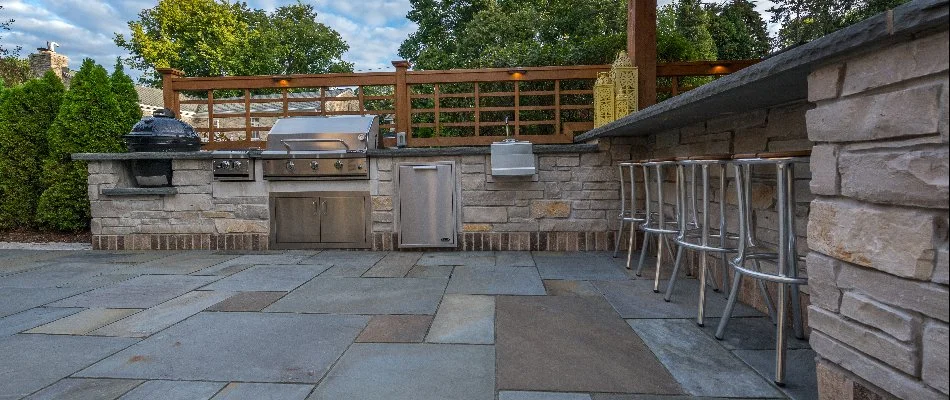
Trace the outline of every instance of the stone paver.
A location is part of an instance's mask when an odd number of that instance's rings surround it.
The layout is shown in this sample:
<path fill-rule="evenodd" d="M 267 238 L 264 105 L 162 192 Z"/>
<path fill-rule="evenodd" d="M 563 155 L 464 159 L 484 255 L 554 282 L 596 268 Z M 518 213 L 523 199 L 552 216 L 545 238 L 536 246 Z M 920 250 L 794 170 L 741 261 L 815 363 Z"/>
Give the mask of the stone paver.
<path fill-rule="evenodd" d="M 94 308 L 84 310 L 80 312 L 58 320 L 29 330 L 25 333 L 61 334 L 70 335 L 83 335 L 104 326 L 129 316 L 142 310 L 138 309 L 106 309 Z"/>
<path fill-rule="evenodd" d="M 67 287 L 59 288 L 20 288 L 0 287 L 0 317 L 4 317 L 40 306 L 84 292 L 92 288 Z"/>
<path fill-rule="evenodd" d="M 430 266 L 446 265 L 459 266 L 486 267 L 492 267 L 496 266 L 494 252 L 488 251 L 486 252 L 430 252 L 426 253 L 418 260 L 417 265 Z"/>
<path fill-rule="evenodd" d="M 495 302 L 493 297 L 489 296 L 461 295 L 457 294 L 446 294 L 443 299 L 435 316 L 425 342 L 438 343 L 487 344 L 494 344 L 494 333 Z"/>
<path fill-rule="evenodd" d="M 666 282 L 661 280 L 661 293 L 653 293 L 653 280 L 643 279 L 627 281 L 597 281 L 593 282 L 597 289 L 604 293 L 605 297 L 623 318 L 672 318 L 676 319 L 693 318 L 697 315 L 698 281 L 694 279 L 680 279 L 677 283 L 677 294 L 668 302 L 664 302 L 662 291 L 666 286 Z M 720 317 L 725 306 L 726 298 L 722 294 L 716 293 L 709 289 L 706 294 L 706 300 L 705 316 L 711 318 Z M 737 317 L 761 316 L 764 314 L 738 302 L 732 314 Z"/>
<path fill-rule="evenodd" d="M 413 267 L 423 254 L 421 253 L 389 253 L 361 276 L 366 277 L 404 277 Z"/>
<path fill-rule="evenodd" d="M 495 253 L 496 261 L 496 266 L 503 267 L 531 267 L 536 266 L 535 262 L 530 252 L 506 251 L 500 251 Z"/>
<path fill-rule="evenodd" d="M 769 317 L 732 317 L 729 321 L 723 338 L 719 343 L 728 350 L 766 350 L 775 348 L 775 337 L 776 329 Z M 790 333 L 786 339 L 786 343 L 789 349 L 800 349 L 809 348 L 807 340 L 797 339 Z M 708 318 L 702 330 L 711 336 L 715 334 L 720 318 Z M 791 325 L 787 325 L 787 332 L 792 333 Z"/>
<path fill-rule="evenodd" d="M 273 265 L 288 265 L 303 264 L 306 260 L 310 259 L 313 255 L 304 253 L 301 254 L 289 252 L 274 252 L 262 254 L 249 254 L 240 256 L 227 261 L 231 265 L 256 265 L 260 264 Z M 324 264 L 321 261 L 316 264 Z"/>
<path fill-rule="evenodd" d="M 234 264 L 230 262 L 223 263 L 208 267 L 192 273 L 191 275 L 204 276 L 229 276 L 235 274 L 253 266 L 252 264 Z"/>
<path fill-rule="evenodd" d="M 383 252 L 367 251 L 328 250 L 312 256 L 300 263 L 330 264 L 343 267 L 365 267 L 369 269 L 389 253 Z"/>
<path fill-rule="evenodd" d="M 534 254 L 534 259 L 542 279 L 575 280 L 625 280 L 629 279 L 624 266 L 624 261 L 618 261 L 609 256 L 596 254 L 586 255 L 582 253 L 556 253 L 538 252 Z"/>
<path fill-rule="evenodd" d="M 27 400 L 53 400 L 58 399 L 81 400 L 115 399 L 143 382 L 139 380 L 113 379 L 77 379 L 69 378 L 60 381 L 28 397 Z"/>
<path fill-rule="evenodd" d="M 415 265 L 406 276 L 410 278 L 449 278 L 453 272 L 454 266 L 448 265 L 425 266 L 421 265 Z"/>
<path fill-rule="evenodd" d="M 144 275 L 109 286 L 53 303 L 51 306 L 62 307 L 130 308 L 146 308 L 154 306 L 212 282 L 218 278 L 214 277 L 169 275 Z"/>
<path fill-rule="evenodd" d="M 194 291 L 143 311 L 131 316 L 100 328 L 92 332 L 92 335 L 134 337 L 145 337 L 162 330 L 199 312 L 231 296 L 231 292 L 203 291 Z"/>
<path fill-rule="evenodd" d="M 77 376 L 152 379 L 307 383 L 316 383 L 364 327 L 369 318 L 361 316 L 272 314 L 260 313 L 217 313 L 205 312 L 194 316 L 151 337 L 132 347 L 107 358 L 78 373 Z"/>
<path fill-rule="evenodd" d="M 498 374 L 498 389 L 505 390 L 536 391 L 678 394 L 682 393 L 676 382 L 645 345 L 603 299 L 566 296 L 521 297 L 499 295 L 496 299 L 496 343 Z M 637 376 L 644 376 L 650 379 L 631 379 Z"/>
<path fill-rule="evenodd" d="M 233 255 L 224 255 L 202 254 L 188 256 L 189 253 L 182 253 L 182 255 L 164 258 L 136 265 L 127 270 L 131 272 L 141 274 L 190 274 L 206 268 L 227 262 L 237 257 Z"/>
<path fill-rule="evenodd" d="M 350 277 L 354 278 L 359 277 L 369 270 L 371 267 L 371 265 L 356 266 L 351 266 L 335 265 L 323 273 L 322 272 L 321 277 Z"/>
<path fill-rule="evenodd" d="M 143 383 L 119 398 L 119 400 L 153 400 L 157 399 L 168 400 L 208 400 L 226 385 L 222 382 L 182 381 L 152 380 Z"/>
<path fill-rule="evenodd" d="M 418 343 L 423 341 L 432 322 L 433 317 L 428 315 L 377 315 L 372 317 L 367 326 L 356 340 L 356 342 L 399 343 Z"/>
<path fill-rule="evenodd" d="M 789 349 L 786 354 L 786 385 L 778 388 L 791 399 L 818 399 L 815 358 L 817 353 L 810 349 Z M 739 350 L 732 352 L 744 362 L 749 365 L 761 375 L 774 380 L 775 362 L 774 345 L 772 350 Z"/>
<path fill-rule="evenodd" d="M 774 387 L 750 368 L 716 343 L 715 339 L 704 334 L 692 320 L 677 320 L 641 319 L 627 321 L 630 325 L 650 348 L 657 357 L 689 394 L 697 396 L 744 397 L 782 397 Z"/>
<path fill-rule="evenodd" d="M 135 343 L 136 339 L 93 337 L 18 334 L 0 339 L 0 399 L 16 399 L 48 386 L 111 354 Z"/>
<path fill-rule="evenodd" d="M 491 269 L 467 266 L 460 266 L 455 268 L 450 281 L 446 290 L 447 293 L 474 294 L 542 295 L 546 294 L 544 288 L 536 269 L 531 267 L 521 268 L 511 268 Z"/>
<path fill-rule="evenodd" d="M 201 289 L 206 290 L 239 291 L 290 291 L 323 272 L 331 266 L 328 265 L 257 265 L 215 282 Z"/>
<path fill-rule="evenodd" d="M 35 308 L 5 317 L 0 318 L 0 337 L 12 335 L 39 326 L 82 311 L 82 308 Z"/>
<path fill-rule="evenodd" d="M 563 280 L 544 280 L 543 282 L 548 296 L 570 296 L 593 297 L 601 297 L 602 295 L 594 286 L 591 282 L 587 281 Z"/>
<path fill-rule="evenodd" d="M 291 384 L 257 383 L 230 383 L 211 399 L 216 400 L 301 400 L 305 399 L 313 388 L 313 385 Z"/>
<path fill-rule="evenodd" d="M 0 287 L 27 288 L 79 287 L 94 287 L 130 278 L 135 275 L 123 275 L 116 272 L 128 266 L 124 264 L 74 263 L 76 264 L 54 264 L 0 278 Z"/>
<path fill-rule="evenodd" d="M 501 391 L 499 394 L 498 400 L 591 400 L 591 396 L 589 394 L 581 393 L 568 393 L 546 392 L 509 391 Z"/>
<path fill-rule="evenodd" d="M 318 277 L 305 284 L 265 309 L 265 312 L 335 313 L 344 314 L 434 314 L 447 283 L 445 279 L 429 278 L 329 278 Z"/>
<path fill-rule="evenodd" d="M 239 312 L 257 312 L 262 310 L 283 296 L 288 292 L 240 292 L 206 309 L 210 311 Z"/>
<path fill-rule="evenodd" d="M 439 400 L 448 399 L 491 400 L 495 398 L 495 361 L 493 346 L 475 345 L 422 344 L 384 344 L 358 343 L 351 346 L 309 398 L 313 400 L 332 400 L 349 398 L 365 400 Z"/>

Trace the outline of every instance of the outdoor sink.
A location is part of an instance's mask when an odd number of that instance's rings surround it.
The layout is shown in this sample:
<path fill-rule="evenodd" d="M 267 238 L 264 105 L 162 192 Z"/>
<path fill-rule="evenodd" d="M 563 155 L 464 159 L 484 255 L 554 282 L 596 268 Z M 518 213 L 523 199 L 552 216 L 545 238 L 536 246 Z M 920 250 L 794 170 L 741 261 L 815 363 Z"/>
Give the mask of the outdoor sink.
<path fill-rule="evenodd" d="M 530 176 L 536 174 L 535 158 L 533 152 L 533 146 L 531 142 L 525 141 L 518 141 L 514 139 L 507 139 L 501 142 L 495 142 L 491 144 L 491 172 L 493 176 Z"/>

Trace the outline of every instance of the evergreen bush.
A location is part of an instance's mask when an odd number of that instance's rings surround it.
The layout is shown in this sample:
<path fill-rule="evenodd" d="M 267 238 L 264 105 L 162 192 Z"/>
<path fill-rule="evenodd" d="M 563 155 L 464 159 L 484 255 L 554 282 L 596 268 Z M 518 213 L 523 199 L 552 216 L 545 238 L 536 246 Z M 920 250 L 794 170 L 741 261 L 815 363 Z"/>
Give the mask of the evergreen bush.
<path fill-rule="evenodd" d="M 113 74 L 110 77 L 111 90 L 117 102 L 123 117 L 120 123 L 126 133 L 130 132 L 134 124 L 138 122 L 143 116 L 139 103 L 139 98 L 132 79 L 125 73 L 121 62 L 117 60 Z"/>
<path fill-rule="evenodd" d="M 15 226 L 33 226 L 37 202 L 44 188 L 41 184 L 42 162 L 48 157 L 47 133 L 60 108 L 65 90 L 63 82 L 49 70 L 41 79 L 33 79 L 10 90 L 0 108 L 0 227 L 7 228 Z"/>
<path fill-rule="evenodd" d="M 75 231 L 87 228 L 89 216 L 89 205 L 87 183 L 88 172 L 84 162 L 71 161 L 70 154 L 82 152 L 121 152 L 123 148 L 121 136 L 127 132 L 121 121 L 127 118 L 121 111 L 111 89 L 109 77 L 105 69 L 87 58 L 71 82 L 70 89 L 65 96 L 59 112 L 49 131 L 48 140 L 50 151 L 43 170 L 43 180 L 47 187 L 40 198 L 37 209 L 37 221 L 43 227 L 66 231 Z"/>

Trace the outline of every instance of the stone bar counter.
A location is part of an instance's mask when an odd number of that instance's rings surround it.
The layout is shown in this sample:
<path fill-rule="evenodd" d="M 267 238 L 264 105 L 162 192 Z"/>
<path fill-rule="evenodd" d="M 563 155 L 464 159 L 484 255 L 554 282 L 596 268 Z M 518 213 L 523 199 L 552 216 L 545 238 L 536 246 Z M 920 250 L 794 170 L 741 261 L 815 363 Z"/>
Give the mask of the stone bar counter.
<path fill-rule="evenodd" d="M 811 149 L 810 169 L 798 171 L 796 218 L 799 250 L 809 279 L 802 301 L 808 303 L 808 339 L 817 356 L 817 380 L 821 399 L 946 399 L 948 395 L 948 326 L 950 302 L 948 287 L 948 254 L 950 142 L 948 138 L 948 2 L 944 0 L 916 0 L 832 34 L 774 56 L 748 68 L 584 134 L 580 140 L 627 139 L 633 146 L 632 159 L 722 153 L 743 153 Z M 773 187 L 752 188 L 756 232 L 767 241 L 776 226 Z M 742 298 L 761 309 L 751 285 L 745 285 Z"/>

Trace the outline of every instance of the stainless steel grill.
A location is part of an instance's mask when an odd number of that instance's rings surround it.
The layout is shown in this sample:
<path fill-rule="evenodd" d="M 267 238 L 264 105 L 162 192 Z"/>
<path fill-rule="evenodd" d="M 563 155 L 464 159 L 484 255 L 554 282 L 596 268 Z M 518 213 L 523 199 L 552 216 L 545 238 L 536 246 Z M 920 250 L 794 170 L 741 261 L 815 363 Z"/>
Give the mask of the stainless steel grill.
<path fill-rule="evenodd" d="M 271 180 L 369 179 L 367 149 L 375 148 L 379 127 L 378 117 L 374 116 L 334 116 L 332 117 L 292 117 L 278 120 L 268 134 L 266 148 L 261 154 L 264 179 Z"/>

